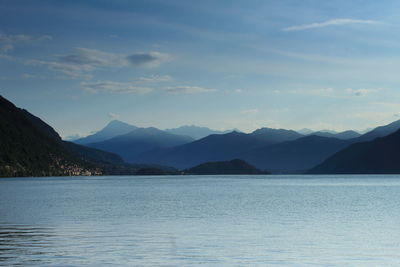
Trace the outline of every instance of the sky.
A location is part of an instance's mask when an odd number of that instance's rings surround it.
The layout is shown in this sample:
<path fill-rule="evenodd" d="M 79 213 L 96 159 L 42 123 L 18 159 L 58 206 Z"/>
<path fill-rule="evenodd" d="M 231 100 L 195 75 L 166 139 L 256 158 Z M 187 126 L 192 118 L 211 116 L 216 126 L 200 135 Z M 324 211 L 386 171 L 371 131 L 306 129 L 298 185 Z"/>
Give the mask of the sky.
<path fill-rule="evenodd" d="M 53 126 L 64 137 L 75 135 L 86 135 L 105 126 L 113 118 L 141 127 L 153 126 L 162 129 L 194 124 L 219 130 L 238 129 L 247 132 L 263 127 L 294 129 L 310 128 L 315 130 L 332 129 L 337 131 L 350 129 L 361 130 L 386 124 L 400 119 L 400 92 L 397 87 L 400 83 L 400 5 L 400 1 L 352 0 L 337 1 L 241 0 L 200 1 L 174 0 L 126 0 L 48 1 L 0 0 L 0 94 L 19 106 L 24 108 Z"/>

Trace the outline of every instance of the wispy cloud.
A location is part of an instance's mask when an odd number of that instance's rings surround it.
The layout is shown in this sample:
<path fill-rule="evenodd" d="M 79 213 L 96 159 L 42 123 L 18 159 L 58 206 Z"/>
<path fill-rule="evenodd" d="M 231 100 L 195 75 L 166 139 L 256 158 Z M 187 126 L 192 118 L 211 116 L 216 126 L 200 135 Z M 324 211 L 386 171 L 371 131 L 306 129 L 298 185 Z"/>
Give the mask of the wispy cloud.
<path fill-rule="evenodd" d="M 24 73 L 20 75 L 20 78 L 23 79 L 46 79 L 46 77 L 41 75 L 34 74 L 28 73 Z"/>
<path fill-rule="evenodd" d="M 128 83 L 109 81 L 97 81 L 95 82 L 85 82 L 81 83 L 82 89 L 83 89 L 89 92 L 96 93 L 102 92 L 107 93 L 111 93 L 132 94 L 144 94 L 149 92 L 153 90 L 152 88 L 135 86 L 135 83 Z"/>
<path fill-rule="evenodd" d="M 93 93 L 97 93 L 104 92 L 102 93 L 123 94 L 143 94 L 148 93 L 154 90 L 152 87 L 142 86 L 135 80 L 131 82 L 102 81 L 90 82 L 81 82 L 81 88 L 86 91 Z M 163 89 L 166 92 L 172 94 L 190 94 L 205 93 L 215 91 L 217 90 L 212 89 L 194 86 L 176 86 L 174 87 L 167 87 Z M 146 81 L 147 84 L 147 78 Z"/>
<path fill-rule="evenodd" d="M 369 94 L 378 92 L 384 89 L 379 88 L 369 89 L 365 88 L 357 89 L 348 88 L 347 90 L 346 88 L 346 92 L 352 95 L 359 96 L 365 96 Z"/>
<path fill-rule="evenodd" d="M 367 20 L 353 19 L 343 18 L 339 18 L 337 19 L 333 19 L 322 22 L 310 23 L 312 24 L 297 25 L 289 27 L 283 29 L 283 31 L 299 31 L 312 29 L 325 27 L 330 26 L 344 25 L 353 24 L 380 24 L 383 22 L 372 20 Z"/>
<path fill-rule="evenodd" d="M 161 75 L 163 76 L 157 75 L 150 75 L 152 76 L 144 77 L 140 77 L 136 79 L 138 82 L 143 83 L 152 83 L 165 82 L 169 82 L 173 80 L 173 78 L 171 76 L 167 75 Z"/>
<path fill-rule="evenodd" d="M 35 66 L 44 66 L 50 69 L 50 70 L 58 72 L 64 75 L 62 78 L 75 79 L 91 79 L 92 77 L 88 72 L 92 71 L 96 68 L 92 67 L 94 66 L 88 65 L 70 64 L 61 62 L 54 61 L 50 61 L 31 59 L 32 60 L 27 60 L 23 63 L 26 65 Z"/>
<path fill-rule="evenodd" d="M 315 89 L 303 89 L 283 90 L 274 90 L 273 92 L 276 94 L 289 94 L 308 95 L 314 96 L 329 97 L 337 97 L 335 94 L 335 89 L 333 88 L 319 88 Z"/>
<path fill-rule="evenodd" d="M 118 119 L 120 116 L 121 115 L 111 112 L 109 112 L 108 115 L 111 119 Z"/>
<path fill-rule="evenodd" d="M 92 77 L 89 73 L 101 68 L 122 68 L 131 66 L 142 67 L 157 67 L 163 62 L 171 59 L 171 57 L 167 54 L 156 52 L 148 52 L 149 58 L 145 57 L 146 53 L 128 55 L 106 52 L 94 49 L 82 48 L 76 48 L 74 53 L 56 56 L 56 60 L 41 60 L 33 59 L 24 61 L 26 65 L 39 66 L 47 66 L 50 70 L 60 72 L 66 77 L 63 78 L 78 79 L 89 79 Z M 161 79 L 167 80 L 167 76 L 155 76 L 147 80 L 147 81 L 159 79 L 161 82 Z M 138 55 L 142 55 L 144 58 L 140 59 L 134 58 Z"/>
<path fill-rule="evenodd" d="M 16 35 L 12 35 L 0 33 L 0 53 L 5 53 L 10 51 L 14 49 L 14 46 L 18 43 L 25 43 L 41 41 L 47 40 L 51 40 L 52 36 L 48 35 L 44 35 L 35 37 L 30 35 L 20 34 Z"/>
<path fill-rule="evenodd" d="M 58 61 L 68 64 L 75 65 L 86 65 L 94 67 L 98 66 L 119 67 L 123 67 L 128 65 L 128 61 L 126 60 L 126 56 L 118 54 L 113 53 L 109 53 L 93 49 L 83 48 L 75 48 L 76 53 L 65 55 L 58 56 Z"/>
<path fill-rule="evenodd" d="M 212 89 L 194 86 L 177 86 L 175 87 L 168 87 L 164 89 L 167 92 L 173 94 L 188 94 L 203 93 L 215 91 L 215 89 Z"/>
<path fill-rule="evenodd" d="M 277 94 L 287 94 L 304 95 L 324 97 L 335 98 L 343 98 L 360 97 L 364 96 L 384 90 L 385 89 L 379 88 L 363 88 L 355 89 L 351 88 L 343 89 L 337 89 L 326 87 L 327 88 L 304 89 L 282 90 L 275 90 L 274 93 Z"/>

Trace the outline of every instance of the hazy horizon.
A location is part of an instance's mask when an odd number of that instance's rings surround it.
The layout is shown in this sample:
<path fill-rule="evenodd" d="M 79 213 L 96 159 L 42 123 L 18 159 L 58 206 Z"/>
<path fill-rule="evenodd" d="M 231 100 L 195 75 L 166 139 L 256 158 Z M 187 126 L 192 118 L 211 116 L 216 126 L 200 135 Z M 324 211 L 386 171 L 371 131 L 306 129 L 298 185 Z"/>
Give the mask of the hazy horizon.
<path fill-rule="evenodd" d="M 361 131 L 390 123 L 400 118 L 400 93 L 396 88 L 399 81 L 397 70 L 400 66 L 398 49 L 400 45 L 399 38 L 395 33 L 400 24 L 397 12 L 400 3 L 396 1 L 309 1 L 300 3 L 296 1 L 204 1 L 198 2 L 176 1 L 48 1 L 0 1 L 0 68 L 0 94 L 17 105 L 38 116 L 55 128 L 64 137 L 78 134 L 83 136 L 103 128 L 110 120 L 115 119 L 143 127 L 174 128 L 184 125 L 196 125 L 217 130 L 238 129 L 246 133 L 262 127 L 293 129 L 309 128 L 316 131 L 326 129 L 338 131 L 349 130 Z"/>
<path fill-rule="evenodd" d="M 224 132 L 229 131 L 237 131 L 245 133 L 250 133 L 258 129 L 265 128 L 279 129 L 288 130 L 292 130 L 297 132 L 301 134 L 307 135 L 311 133 L 317 132 L 338 133 L 350 130 L 350 131 L 354 131 L 360 134 L 363 134 L 377 127 L 373 127 L 360 130 L 349 129 L 341 131 L 338 131 L 330 129 L 311 129 L 307 128 L 295 129 L 288 129 L 269 127 L 265 126 L 248 131 L 243 131 L 237 128 L 229 129 L 215 129 L 210 127 L 197 125 L 193 124 L 185 125 L 181 125 L 177 127 L 159 128 L 151 125 L 147 126 L 143 126 L 130 123 L 116 119 L 111 119 L 102 127 L 98 129 L 93 130 L 86 134 L 81 135 L 77 134 L 70 135 L 61 137 L 65 140 L 76 140 L 96 133 L 100 131 L 113 121 L 117 121 L 141 128 L 145 128 L 154 127 L 161 130 L 168 130 L 175 129 L 183 127 L 191 127 L 208 128 L 209 130 L 216 131 Z M 384 125 L 377 125 L 378 127 Z"/>

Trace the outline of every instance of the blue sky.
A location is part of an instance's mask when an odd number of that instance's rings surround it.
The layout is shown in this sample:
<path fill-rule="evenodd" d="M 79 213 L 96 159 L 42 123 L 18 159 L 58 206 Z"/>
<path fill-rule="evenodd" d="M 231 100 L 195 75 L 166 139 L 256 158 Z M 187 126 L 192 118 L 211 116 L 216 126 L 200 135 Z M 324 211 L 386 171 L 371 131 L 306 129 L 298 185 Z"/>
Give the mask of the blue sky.
<path fill-rule="evenodd" d="M 116 118 L 138 126 L 168 128 L 191 124 L 222 130 L 236 128 L 246 132 L 262 127 L 297 129 L 308 127 L 312 129 L 359 130 L 385 124 L 400 118 L 400 93 L 397 87 L 400 82 L 400 34 L 399 1 L 218 1 L 102 1 L 12 1 L 0 0 L 0 94 L 45 120 L 63 136 L 77 134 L 84 135 L 102 127 L 110 120 Z"/>

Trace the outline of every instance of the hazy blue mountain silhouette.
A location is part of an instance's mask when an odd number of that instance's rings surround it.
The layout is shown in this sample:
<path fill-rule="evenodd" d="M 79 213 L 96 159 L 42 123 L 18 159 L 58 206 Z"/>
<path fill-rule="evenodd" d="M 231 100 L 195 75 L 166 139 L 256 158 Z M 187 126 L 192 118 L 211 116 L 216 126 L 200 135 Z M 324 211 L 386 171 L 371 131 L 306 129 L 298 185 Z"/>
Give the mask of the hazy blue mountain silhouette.
<path fill-rule="evenodd" d="M 165 131 L 173 134 L 190 136 L 191 137 L 196 140 L 200 139 L 212 134 L 223 134 L 231 132 L 233 130 L 223 131 L 213 130 L 209 128 L 205 127 L 201 127 L 193 125 L 185 125 L 177 128 L 167 129 Z"/>
<path fill-rule="evenodd" d="M 136 129 L 138 129 L 138 127 L 122 122 L 118 120 L 114 120 L 110 122 L 109 122 L 104 128 L 97 132 L 91 135 L 72 141 L 77 144 L 86 145 L 92 143 L 101 142 L 114 137 L 121 135 L 126 134 Z"/>
<path fill-rule="evenodd" d="M 161 149 L 150 151 L 141 155 L 137 160 L 139 162 L 154 163 L 171 166 L 179 169 L 183 169 L 207 162 L 231 160 L 237 158 L 246 151 L 253 148 L 267 145 L 269 142 L 260 139 L 249 134 L 241 133 L 235 131 L 230 133 L 225 134 L 211 135 L 196 141 L 183 145 L 167 149 Z"/>
<path fill-rule="evenodd" d="M 257 148 L 251 150 L 241 156 L 241 158 L 261 169 L 267 169 L 274 172 L 299 172 L 304 171 L 320 163 L 325 159 L 334 153 L 347 146 L 350 142 L 346 140 L 341 140 L 336 138 L 320 137 L 322 136 L 311 135 L 294 140 Z"/>
<path fill-rule="evenodd" d="M 304 137 L 304 135 L 298 133 L 298 132 L 291 130 L 280 129 L 266 128 L 261 128 L 252 132 L 250 135 L 265 141 L 271 144 L 276 143 L 295 140 L 299 138 Z"/>
<path fill-rule="evenodd" d="M 138 158 L 138 162 L 154 163 L 166 165 L 181 169 L 185 168 L 189 168 L 202 163 L 217 161 L 225 161 L 237 158 L 244 159 L 258 168 L 272 170 L 292 171 L 305 170 L 310 168 L 321 162 L 326 158 L 349 144 L 347 141 L 331 138 L 315 136 L 304 136 L 294 131 L 279 129 L 262 128 L 249 134 L 234 132 L 221 135 L 212 135 L 188 144 L 168 149 L 163 149 L 153 150 L 143 154 Z"/>
<path fill-rule="evenodd" d="M 238 159 L 233 160 L 229 161 L 209 162 L 198 165 L 189 169 L 184 170 L 184 174 L 205 175 L 230 175 L 234 174 L 241 175 L 247 174 L 251 175 L 258 174 L 268 174 L 268 172 L 259 170 L 253 166 L 242 160 Z"/>
<path fill-rule="evenodd" d="M 398 120 L 386 125 L 377 127 L 370 131 L 364 134 L 357 138 L 356 142 L 370 141 L 376 138 L 386 136 L 395 132 L 399 129 L 400 129 L 400 120 Z"/>
<path fill-rule="evenodd" d="M 127 162 L 132 163 L 137 162 L 137 157 L 143 153 L 154 149 L 172 147 L 188 143 L 193 141 L 192 137 L 172 134 L 152 127 L 148 128 L 138 128 L 126 134 L 117 136 L 113 138 L 101 142 L 86 144 L 91 147 L 115 153 L 119 155 Z"/>
<path fill-rule="evenodd" d="M 396 174 L 400 173 L 400 129 L 390 135 L 365 142 L 355 143 L 331 156 L 322 163 L 309 171 L 309 173 L 318 174 Z"/>
<path fill-rule="evenodd" d="M 156 149 L 145 153 L 136 159 L 140 162 L 161 164 L 175 167 L 180 169 L 192 167 L 205 162 L 216 161 L 224 161 L 236 158 L 240 158 L 261 169 L 267 169 L 276 172 L 301 172 L 316 166 L 335 153 L 349 145 L 365 140 L 370 140 L 390 133 L 396 130 L 400 122 L 395 122 L 388 125 L 379 127 L 363 135 L 353 138 L 348 137 L 359 135 L 355 132 L 351 131 L 347 131 L 339 133 L 332 133 L 324 132 L 320 135 L 326 135 L 329 137 L 314 135 L 304 136 L 291 130 L 265 128 L 259 129 L 249 134 L 233 132 L 233 133 L 218 135 L 212 135 L 207 137 L 185 145 L 167 149 Z"/>
<path fill-rule="evenodd" d="M 354 138 L 347 137 L 359 135 L 352 130 L 339 133 L 327 132 L 319 132 L 320 135 L 311 135 L 294 140 L 260 148 L 253 149 L 240 157 L 259 168 L 279 172 L 291 172 L 304 171 L 313 167 L 321 163 L 329 157 L 344 148 L 355 143 L 372 140 L 376 138 L 388 135 L 400 128 L 400 120 L 383 126 L 380 126 L 363 135 L 360 135 Z"/>
<path fill-rule="evenodd" d="M 303 135 L 310 135 L 314 132 L 316 132 L 312 130 L 307 128 L 302 128 L 304 129 L 297 130 L 295 131 Z"/>
<path fill-rule="evenodd" d="M 341 132 L 338 133 L 334 133 L 322 131 L 318 131 L 311 134 L 311 135 L 315 135 L 323 137 L 335 138 L 345 140 L 359 137 L 362 135 L 357 132 L 352 130 L 349 130 Z"/>

